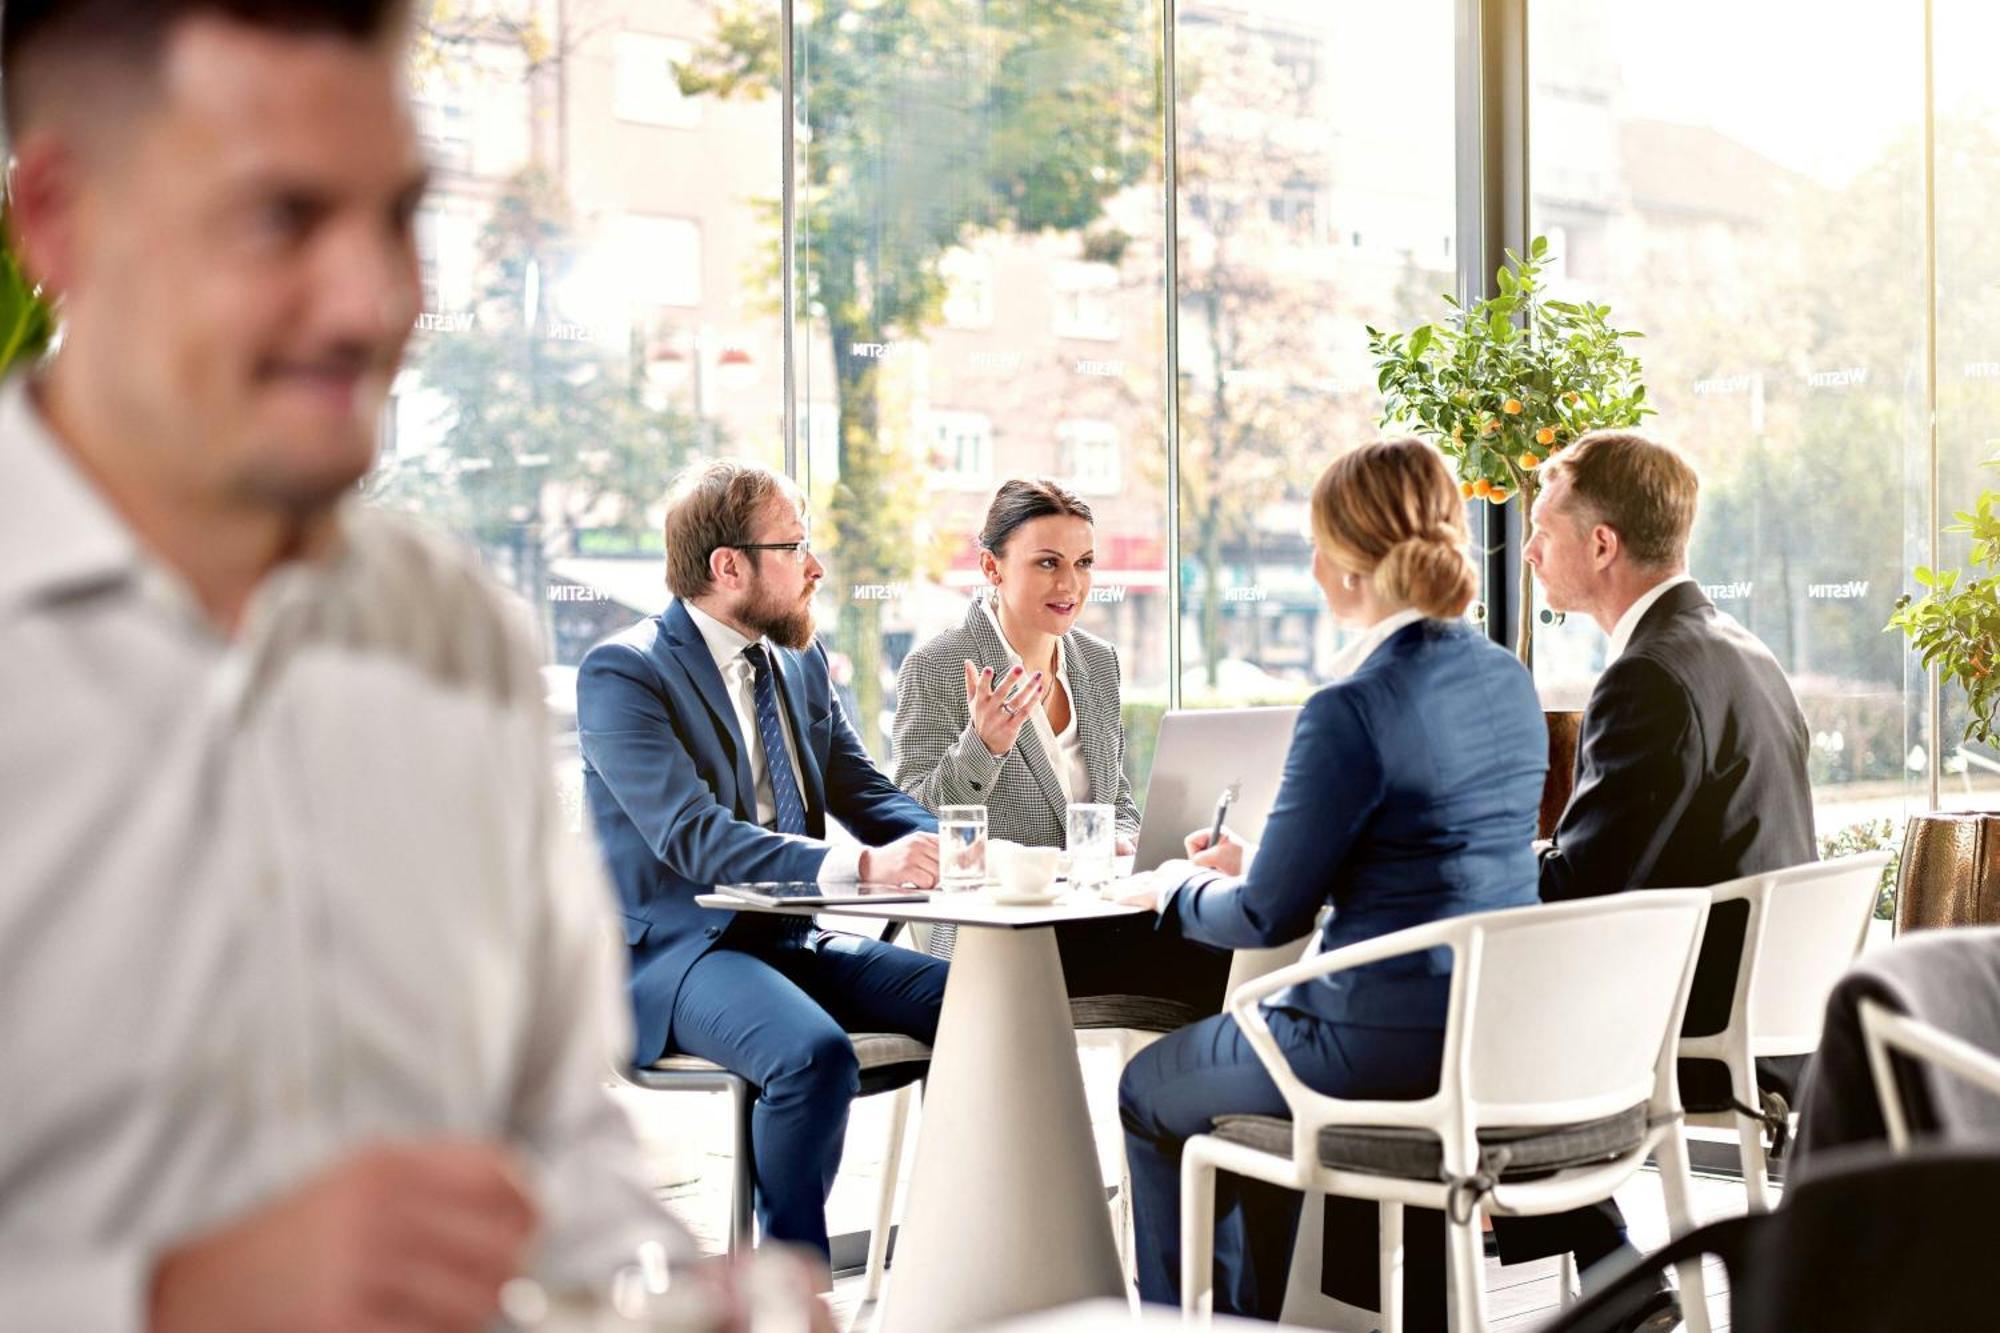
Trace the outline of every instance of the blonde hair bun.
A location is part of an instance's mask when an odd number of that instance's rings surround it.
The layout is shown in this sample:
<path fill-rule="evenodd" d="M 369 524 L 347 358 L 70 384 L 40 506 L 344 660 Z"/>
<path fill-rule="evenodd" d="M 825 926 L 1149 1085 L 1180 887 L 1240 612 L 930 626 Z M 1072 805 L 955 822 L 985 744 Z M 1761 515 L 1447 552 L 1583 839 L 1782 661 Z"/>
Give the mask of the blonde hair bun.
<path fill-rule="evenodd" d="M 1405 539 L 1391 546 L 1372 574 L 1378 591 L 1387 601 L 1415 608 L 1427 616 L 1446 619 L 1462 616 L 1478 592 L 1478 573 L 1462 542 L 1447 534 L 1434 531 L 1423 536 Z"/>
<path fill-rule="evenodd" d="M 1478 591 L 1478 573 L 1468 553 L 1469 538 L 1460 495 L 1441 454 L 1433 447 L 1408 437 L 1360 446 L 1335 460 L 1315 484 L 1311 505 L 1315 533 L 1342 565 L 1370 575 L 1376 592 L 1390 606 L 1415 608 L 1426 616 L 1449 619 L 1463 615 Z"/>

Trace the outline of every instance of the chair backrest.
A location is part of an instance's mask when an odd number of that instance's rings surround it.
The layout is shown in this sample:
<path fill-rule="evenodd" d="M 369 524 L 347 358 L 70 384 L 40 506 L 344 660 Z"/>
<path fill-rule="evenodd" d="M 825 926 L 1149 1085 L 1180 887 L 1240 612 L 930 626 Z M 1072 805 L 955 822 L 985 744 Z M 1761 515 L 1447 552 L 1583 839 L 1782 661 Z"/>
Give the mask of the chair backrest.
<path fill-rule="evenodd" d="M 1474 1106 L 1477 1122 L 1528 1126 L 1566 1123 L 1610 1115 L 1651 1099 L 1663 1111 L 1674 1096 L 1670 1064 L 1709 902 L 1702 891 L 1648 891 L 1479 915 L 1454 967 L 1453 1008 L 1446 1035 L 1446 1067 L 1460 1070 L 1459 1095 Z"/>
<path fill-rule="evenodd" d="M 1805 1054 L 1817 1049 L 1827 999 L 1837 981 L 1859 953 L 1878 895 L 1878 886 L 1889 852 L 1871 852 L 1784 869 L 1717 886 L 1710 891 L 1716 903 L 1742 896 L 1751 906 L 1731 1027 L 1746 1021 L 1754 1055 Z"/>
<path fill-rule="evenodd" d="M 1899 1152 L 1908 1150 L 1912 1137 L 1911 1120 L 1891 1057 L 1892 1051 L 2000 1098 L 2000 1056 L 1925 1022 L 1891 1010 L 1874 999 L 1863 999 L 1859 1005 L 1861 1026 L 1872 1078 L 1891 1146 Z"/>
<path fill-rule="evenodd" d="M 1730 1324 L 1744 1330 L 1810 1330 L 1814 1333 L 1875 1333 L 1879 1330 L 1960 1330 L 1992 1327 L 1997 1282 L 1991 1271 L 1991 1207 L 2000 1189 L 2000 1154 L 1920 1151 L 1903 1158 L 1865 1151 L 1788 1190 L 1782 1209 L 1712 1222 L 1654 1252 L 1543 1327 L 1545 1333 L 1604 1333 L 1627 1326 L 1631 1298 L 1651 1290 L 1668 1267 L 1696 1255 L 1717 1254 L 1728 1267 Z"/>

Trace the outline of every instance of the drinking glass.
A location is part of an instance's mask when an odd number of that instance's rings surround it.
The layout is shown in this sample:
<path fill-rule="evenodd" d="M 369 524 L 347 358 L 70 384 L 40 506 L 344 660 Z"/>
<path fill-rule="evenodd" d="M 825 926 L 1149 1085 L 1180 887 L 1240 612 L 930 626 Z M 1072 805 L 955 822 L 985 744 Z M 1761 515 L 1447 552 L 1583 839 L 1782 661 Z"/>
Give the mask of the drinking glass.
<path fill-rule="evenodd" d="M 1067 808 L 1067 840 L 1069 884 L 1073 887 L 1096 890 L 1114 878 L 1115 829 L 1112 806 L 1108 804 L 1071 802 Z"/>
<path fill-rule="evenodd" d="M 987 881 L 986 858 L 988 813 L 984 805 L 946 805 L 939 808 L 939 854 L 940 888 L 946 891 L 978 889 Z"/>

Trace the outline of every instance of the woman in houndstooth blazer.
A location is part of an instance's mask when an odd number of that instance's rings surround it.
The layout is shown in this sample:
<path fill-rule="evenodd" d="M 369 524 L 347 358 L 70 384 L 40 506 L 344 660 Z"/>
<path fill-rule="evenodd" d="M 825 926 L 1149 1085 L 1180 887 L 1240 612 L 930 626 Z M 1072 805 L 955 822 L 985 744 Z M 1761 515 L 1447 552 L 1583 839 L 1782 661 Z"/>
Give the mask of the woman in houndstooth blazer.
<path fill-rule="evenodd" d="M 1062 846 L 1066 836 L 1066 805 L 1073 800 L 1112 804 L 1120 851 L 1131 851 L 1140 817 L 1124 769 L 1124 742 L 1120 711 L 1120 667 L 1111 645 L 1077 628 L 1063 634 L 1054 648 L 1056 690 L 1032 682 L 1033 703 L 1013 706 L 1023 721 L 1015 726 L 1012 747 L 995 756 L 973 722 L 965 664 L 973 663 L 976 689 L 992 695 L 1028 673 L 983 594 L 971 600 L 963 622 L 909 653 L 899 675 L 894 735 L 894 775 L 898 785 L 932 810 L 947 804 L 978 804 L 988 808 L 988 836 L 1032 846 Z M 1069 722 L 1059 734 L 1048 715 L 1055 695 L 1065 696 Z M 1073 750 L 1082 768 L 1066 758 Z"/>
<path fill-rule="evenodd" d="M 988 589 L 972 601 L 961 624 L 912 651 L 901 666 L 894 729 L 894 776 L 898 785 L 932 810 L 951 803 L 986 806 L 989 837 L 1035 846 L 1063 846 L 1068 803 L 1089 801 L 1112 805 L 1120 853 L 1132 851 L 1140 819 L 1125 770 L 1119 662 L 1110 644 L 1074 626 L 1089 594 L 1094 560 L 1093 515 L 1083 500 L 1050 480 L 1010 480 L 997 492 L 978 542 Z M 1057 931 L 1071 995 L 1132 994 L 1176 999 L 1208 1013 L 1218 1009 L 1229 957 L 1157 930 L 1150 920 L 1069 924 Z M 949 955 L 950 937 L 942 930 L 932 950 Z"/>

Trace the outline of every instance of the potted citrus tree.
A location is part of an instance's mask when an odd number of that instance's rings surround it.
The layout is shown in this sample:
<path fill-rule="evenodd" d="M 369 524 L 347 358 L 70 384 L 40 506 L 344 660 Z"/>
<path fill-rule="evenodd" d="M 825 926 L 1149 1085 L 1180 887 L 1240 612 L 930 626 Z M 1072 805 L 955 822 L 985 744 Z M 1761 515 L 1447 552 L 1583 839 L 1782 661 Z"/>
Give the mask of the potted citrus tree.
<path fill-rule="evenodd" d="M 2000 568 L 2000 493 L 1985 489 L 1969 511 L 1959 511 L 1946 533 L 1970 535 L 1969 578 L 1961 582 L 1961 570 L 1915 567 L 1912 578 L 1925 592 L 1899 597 L 1887 628 L 1905 633 L 1927 669 L 1936 668 L 1944 685 L 1963 694 L 1968 713 L 1961 740 L 1994 746 L 2000 738 Z M 1896 931 L 1932 926 L 2000 923 L 2000 817 L 1987 813 L 1934 811 L 1912 817 L 1906 830 L 1895 905 Z"/>
<path fill-rule="evenodd" d="M 1538 469 L 1580 436 L 1595 429 L 1632 427 L 1650 413 L 1639 361 L 1626 344 L 1641 335 L 1612 325 L 1608 305 L 1553 299 L 1544 288 L 1543 273 L 1552 256 L 1546 237 L 1535 237 L 1525 257 L 1509 249 L 1496 276 L 1496 295 L 1467 306 L 1446 295 L 1447 316 L 1404 333 L 1367 330 L 1385 406 L 1383 425 L 1428 439 L 1451 460 L 1464 496 L 1497 506 L 1519 504 L 1523 547 L 1531 534 Z M 1582 713 L 1574 708 L 1545 709 L 1550 738 L 1549 765 L 1541 806 L 1540 833 L 1551 835 L 1571 793 Z M 1524 560 L 1519 571 L 1516 654 L 1531 670 L 1533 653 L 1533 573 Z"/>
<path fill-rule="evenodd" d="M 1536 237 L 1525 257 L 1510 249 L 1496 276 L 1497 295 L 1467 306 L 1446 295 L 1446 318 L 1402 333 L 1367 330 L 1385 404 L 1384 425 L 1431 441 L 1450 459 L 1466 498 L 1520 506 L 1523 545 L 1532 532 L 1531 514 L 1540 466 L 1581 435 L 1595 429 L 1632 427 L 1650 413 L 1638 359 L 1626 344 L 1641 335 L 1612 325 L 1608 305 L 1552 299 L 1541 278 L 1551 257 L 1546 237 Z M 1533 571 L 1521 564 L 1516 652 L 1524 665 L 1532 665 Z"/>

